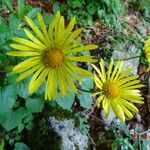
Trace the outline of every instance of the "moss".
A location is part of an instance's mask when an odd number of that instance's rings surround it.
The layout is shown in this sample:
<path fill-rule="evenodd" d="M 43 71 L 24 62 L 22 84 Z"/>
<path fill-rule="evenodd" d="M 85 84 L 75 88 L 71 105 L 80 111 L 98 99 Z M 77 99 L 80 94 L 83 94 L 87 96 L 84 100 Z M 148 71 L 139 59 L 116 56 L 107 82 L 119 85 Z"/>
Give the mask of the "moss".
<path fill-rule="evenodd" d="M 34 122 L 33 130 L 31 131 L 29 135 L 30 147 L 33 150 L 60 150 L 61 148 L 61 143 L 62 141 L 60 136 L 51 129 L 49 129 L 47 124 L 44 118 L 36 118 Z"/>
<path fill-rule="evenodd" d="M 74 115 L 75 114 L 69 111 L 65 110 L 57 105 L 54 106 L 50 106 L 47 108 L 47 112 L 46 116 L 54 116 L 57 120 L 61 120 L 73 118 Z"/>

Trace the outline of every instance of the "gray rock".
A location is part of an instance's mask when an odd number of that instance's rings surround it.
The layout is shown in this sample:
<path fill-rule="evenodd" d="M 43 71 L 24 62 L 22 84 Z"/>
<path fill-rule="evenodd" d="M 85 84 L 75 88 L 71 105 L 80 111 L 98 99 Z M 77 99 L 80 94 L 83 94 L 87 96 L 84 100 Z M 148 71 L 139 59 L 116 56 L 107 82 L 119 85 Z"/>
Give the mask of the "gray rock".
<path fill-rule="evenodd" d="M 61 138 L 62 143 L 61 146 L 61 150 L 87 150 L 88 148 L 88 137 L 86 135 L 82 135 L 80 131 L 75 127 L 75 121 L 72 119 L 60 121 L 54 118 L 55 117 L 50 117 L 49 120 L 48 120 L 51 126 L 50 128 L 52 128 Z"/>
<path fill-rule="evenodd" d="M 113 58 L 117 60 L 127 59 L 138 55 L 137 52 L 137 48 L 133 45 L 132 44 L 129 48 L 129 50 L 127 51 L 123 50 L 125 51 L 120 51 L 114 50 L 113 53 Z M 128 65 L 128 68 L 134 68 L 134 72 L 133 70 L 132 74 L 137 74 L 137 69 L 139 65 L 139 58 L 132 58 L 134 59 L 124 60 L 123 65 L 124 66 Z"/>

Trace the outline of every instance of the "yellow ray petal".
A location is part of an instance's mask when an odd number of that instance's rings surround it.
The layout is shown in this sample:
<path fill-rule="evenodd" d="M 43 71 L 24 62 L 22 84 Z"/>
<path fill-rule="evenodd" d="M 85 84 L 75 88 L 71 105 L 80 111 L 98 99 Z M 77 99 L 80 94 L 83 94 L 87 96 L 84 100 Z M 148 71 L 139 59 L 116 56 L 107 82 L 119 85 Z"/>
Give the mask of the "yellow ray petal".
<path fill-rule="evenodd" d="M 61 43 L 63 43 L 65 40 L 66 42 L 66 40 L 69 36 L 76 22 L 76 20 L 74 16 L 73 19 L 72 17 L 63 35 Z"/>
<path fill-rule="evenodd" d="M 42 52 L 38 50 L 40 49 L 37 49 L 27 46 L 20 44 L 10 44 L 10 48 L 11 47 L 18 50 L 23 51 L 32 51 L 30 52 L 34 51 L 33 52 L 35 51 L 40 53 Z M 29 43 L 28 42 L 28 44 L 29 44 Z"/>
<path fill-rule="evenodd" d="M 93 50 L 99 47 L 96 45 L 88 45 L 86 46 L 80 47 L 72 49 L 69 50 L 64 53 L 69 54 L 75 52 L 79 52 L 89 50 Z"/>
<path fill-rule="evenodd" d="M 62 36 L 64 29 L 64 18 L 65 17 L 61 16 L 59 21 L 57 23 L 57 28 L 55 40 L 55 44 L 58 45 L 59 45 L 61 38 L 62 40 Z"/>
<path fill-rule="evenodd" d="M 32 65 L 30 64 L 35 64 L 40 62 L 40 57 L 34 57 L 30 58 L 20 63 L 13 68 L 13 71 L 15 71 L 20 68 L 24 68 L 24 67 Z"/>
<path fill-rule="evenodd" d="M 53 31 L 55 28 L 60 17 L 60 13 L 58 11 L 56 15 L 54 18 L 51 23 L 50 23 L 48 32 L 49 36 L 52 46 L 53 46 L 54 42 L 53 38 L 54 34 Z"/>
<path fill-rule="evenodd" d="M 95 65 L 91 64 L 92 68 L 93 67 L 100 77 L 100 79 L 104 84 L 105 82 L 105 81 L 102 76 L 102 73 L 100 71 Z"/>
<path fill-rule="evenodd" d="M 73 72 L 66 66 L 64 67 L 66 72 L 72 77 L 76 80 L 79 81 L 83 81 L 85 79 L 82 79 L 82 78 L 78 76 Z"/>
<path fill-rule="evenodd" d="M 131 82 L 131 81 L 136 79 L 140 76 L 136 75 L 131 75 L 133 76 L 129 76 L 125 78 L 121 79 L 119 79 L 121 80 L 117 82 L 118 86 L 120 86 L 126 83 L 127 82 Z"/>
<path fill-rule="evenodd" d="M 31 34 L 31 32 L 26 29 L 24 29 L 24 31 L 28 38 L 36 44 L 40 46 L 41 49 L 46 49 L 47 47 L 34 36 Z"/>
<path fill-rule="evenodd" d="M 60 44 L 61 48 L 65 47 L 66 45 L 70 45 L 68 44 L 74 40 L 74 38 L 75 38 L 82 32 L 83 28 L 79 28 L 81 29 L 76 29 L 75 31 L 70 34 L 69 38 L 64 41 L 61 43 Z"/>
<path fill-rule="evenodd" d="M 71 49 L 78 48 L 81 44 L 81 40 L 82 42 L 81 38 L 78 38 L 76 39 L 68 45 L 61 47 L 61 46 L 59 47 L 63 50 L 61 51 L 67 51 Z"/>
<path fill-rule="evenodd" d="M 93 74 L 92 73 L 80 68 L 73 64 L 69 62 L 66 63 L 69 68 L 75 71 L 80 75 L 85 76 L 93 76 Z"/>
<path fill-rule="evenodd" d="M 29 83 L 29 93 L 32 94 L 33 93 L 38 89 L 45 79 L 45 77 L 46 77 L 49 70 L 50 69 L 45 68 L 45 66 L 42 67 L 36 71 L 32 78 L 31 79 Z"/>
<path fill-rule="evenodd" d="M 68 88 L 66 80 L 66 76 L 61 68 L 59 69 L 58 70 L 58 80 L 60 92 L 62 97 L 64 97 L 67 92 L 68 92 Z"/>
<path fill-rule="evenodd" d="M 100 104 L 102 100 L 103 100 L 105 96 L 103 95 L 101 95 L 101 96 L 97 98 L 95 103 L 94 106 L 98 106 L 96 107 L 100 108 Z"/>
<path fill-rule="evenodd" d="M 99 63 L 101 68 L 102 80 L 104 82 L 106 82 L 106 73 L 103 59 L 101 59 L 101 61 Z"/>
<path fill-rule="evenodd" d="M 55 100 L 56 99 L 57 89 L 57 72 L 56 74 L 57 70 L 51 69 L 48 75 L 48 78 L 46 86 L 45 98 L 47 101 L 47 99 L 51 100 Z"/>
<path fill-rule="evenodd" d="M 44 66 L 40 68 L 34 73 L 34 74 L 31 79 L 29 83 L 29 93 L 33 94 L 31 93 L 33 93 L 31 89 L 33 89 L 35 80 L 36 80 L 40 73 L 44 70 L 45 66 Z"/>
<path fill-rule="evenodd" d="M 134 105 L 123 99 L 120 99 L 121 103 L 126 107 L 132 111 L 134 112 L 138 112 L 138 110 Z"/>
<path fill-rule="evenodd" d="M 42 53 L 36 52 L 32 52 L 24 51 L 26 52 L 22 51 L 10 51 L 6 53 L 7 55 L 12 56 L 40 56 L 41 54 Z"/>
<path fill-rule="evenodd" d="M 92 58 L 92 56 L 67 56 L 66 59 L 70 61 L 74 61 L 85 62 L 96 62 L 97 60 Z"/>
<path fill-rule="evenodd" d="M 100 89 L 102 89 L 103 85 L 102 81 L 98 78 L 96 74 L 94 72 L 94 79 L 96 86 Z"/>
<path fill-rule="evenodd" d="M 102 102 L 102 106 L 106 114 L 107 115 L 108 115 L 110 108 L 109 100 L 105 97 L 104 98 Z"/>
<path fill-rule="evenodd" d="M 114 80 L 115 75 L 116 75 L 118 70 L 120 67 L 122 63 L 122 61 L 118 61 L 117 65 L 115 67 L 113 72 L 112 73 L 111 78 L 110 76 L 110 81 Z"/>
<path fill-rule="evenodd" d="M 124 112 L 126 116 L 130 119 L 134 118 L 133 117 L 132 113 L 119 101 L 118 102 L 119 106 L 120 105 Z"/>
<path fill-rule="evenodd" d="M 48 41 L 50 41 L 46 27 L 46 26 L 43 19 L 42 15 L 39 13 L 38 14 L 37 18 L 38 16 L 38 20 L 40 24 L 43 34 L 45 38 L 48 42 L 49 44 L 50 42 Z"/>
<path fill-rule="evenodd" d="M 132 85 L 133 86 L 136 84 L 140 85 L 137 83 L 140 83 L 140 80 L 134 80 L 129 82 L 128 82 L 120 86 L 120 88 L 124 88 L 129 87 Z"/>
<path fill-rule="evenodd" d="M 120 75 L 116 80 L 116 82 L 120 81 L 120 80 L 130 74 L 134 69 L 132 68 L 130 68 L 128 69 L 120 74 Z"/>
<path fill-rule="evenodd" d="M 117 102 L 113 101 L 112 103 L 111 101 L 111 106 L 114 112 L 119 119 L 123 122 L 125 122 L 125 116 L 123 111 L 121 107 Z"/>
<path fill-rule="evenodd" d="M 38 51 L 41 50 L 45 49 L 45 46 L 44 48 L 28 40 L 21 38 L 15 37 L 13 38 L 12 39 L 12 40 L 18 43 L 25 45 L 34 49 Z"/>
<path fill-rule="evenodd" d="M 71 79 L 69 78 L 72 78 L 68 75 L 66 75 L 66 79 L 68 83 L 68 84 L 70 87 L 74 92 L 75 93 L 77 93 L 77 89 L 75 85 Z"/>
<path fill-rule="evenodd" d="M 17 77 L 16 81 L 18 82 L 22 80 L 37 70 L 42 67 L 44 66 L 41 64 L 40 64 L 36 66 L 23 73 L 18 77 Z"/>
<path fill-rule="evenodd" d="M 25 15 L 25 19 L 28 24 L 36 34 L 40 40 L 46 44 L 47 45 L 49 45 L 49 43 L 47 39 L 46 39 L 42 33 L 38 28 L 33 22 L 31 19 L 26 16 Z"/>
<path fill-rule="evenodd" d="M 113 64 L 114 64 L 113 59 L 111 59 L 109 67 L 107 73 L 107 80 L 111 79 L 110 78 L 110 76 L 112 72 Z"/>

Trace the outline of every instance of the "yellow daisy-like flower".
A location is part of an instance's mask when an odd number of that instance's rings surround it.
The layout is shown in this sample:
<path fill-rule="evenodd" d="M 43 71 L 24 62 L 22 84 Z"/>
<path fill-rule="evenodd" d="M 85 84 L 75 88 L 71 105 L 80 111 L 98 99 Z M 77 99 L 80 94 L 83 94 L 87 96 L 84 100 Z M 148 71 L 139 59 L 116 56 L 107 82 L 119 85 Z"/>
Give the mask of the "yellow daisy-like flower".
<path fill-rule="evenodd" d="M 144 48 L 147 60 L 148 60 L 149 64 L 148 71 L 150 70 L 150 40 L 149 38 L 146 42 L 145 40 L 145 44 Z"/>
<path fill-rule="evenodd" d="M 34 73 L 29 83 L 29 93 L 34 93 L 42 84 L 46 78 L 46 82 L 45 99 L 55 99 L 57 94 L 57 90 L 59 90 L 62 96 L 65 96 L 71 88 L 74 92 L 78 92 L 72 80 L 73 77 L 75 80 L 82 81 L 79 75 L 84 76 L 91 76 L 92 74 L 85 70 L 78 67 L 74 62 L 78 61 L 81 62 L 95 62 L 91 56 L 76 56 L 73 54 L 86 50 L 92 50 L 98 47 L 95 45 L 81 46 L 81 40 L 78 36 L 83 29 L 82 28 L 72 31 L 76 22 L 74 17 L 71 19 L 67 27 L 65 29 L 64 19 L 63 15 L 62 17 L 58 11 L 57 14 L 49 25 L 48 30 L 45 24 L 43 18 L 41 14 L 38 14 L 37 16 L 40 27 L 39 29 L 29 17 L 24 17 L 27 23 L 33 31 L 34 35 L 27 29 L 24 29 L 26 35 L 27 35 L 28 39 L 21 38 L 17 37 L 11 39 L 16 42 L 10 45 L 13 48 L 17 50 L 8 52 L 7 51 L 7 55 L 14 56 L 29 56 L 30 58 L 20 63 L 13 68 L 13 73 L 21 73 L 21 75 L 17 78 L 17 82 L 22 80 L 33 73 Z"/>
<path fill-rule="evenodd" d="M 127 69 L 124 67 L 121 68 L 122 62 L 123 61 L 118 61 L 116 65 L 117 66 L 114 66 L 114 62 L 112 58 L 108 70 L 106 73 L 103 60 L 99 61 L 100 66 L 100 70 L 94 65 L 92 65 L 95 70 L 98 74 L 94 73 L 94 79 L 95 83 L 98 88 L 98 92 L 94 93 L 95 96 L 100 95 L 97 99 L 95 105 L 100 108 L 100 103 L 102 103 L 102 107 L 107 115 L 109 114 L 110 109 L 112 109 L 116 115 L 120 120 L 124 122 L 125 120 L 125 114 L 130 120 L 133 116 L 131 112 L 138 112 L 138 110 L 132 103 L 132 102 L 137 103 L 143 103 L 143 97 L 141 97 L 140 90 L 137 89 L 142 87 L 144 87 L 143 86 L 138 78 L 140 76 L 136 75 L 128 75 L 132 72 L 133 68 Z"/>

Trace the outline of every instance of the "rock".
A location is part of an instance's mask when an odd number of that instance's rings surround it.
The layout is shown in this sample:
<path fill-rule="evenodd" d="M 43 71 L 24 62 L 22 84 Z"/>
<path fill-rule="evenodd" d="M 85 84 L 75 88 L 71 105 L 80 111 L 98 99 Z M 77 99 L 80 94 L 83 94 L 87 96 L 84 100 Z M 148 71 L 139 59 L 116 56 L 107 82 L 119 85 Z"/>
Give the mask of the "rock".
<path fill-rule="evenodd" d="M 61 144 L 61 150 L 84 150 L 88 149 L 88 137 L 86 135 L 82 135 L 75 126 L 75 121 L 72 119 L 66 120 L 68 119 L 62 120 L 64 121 L 60 121 L 56 119 L 54 118 L 56 117 L 50 117 L 48 120 L 48 121 L 50 124 L 51 131 L 53 129 L 61 138 L 62 143 Z"/>
<path fill-rule="evenodd" d="M 123 50 L 125 51 L 120 51 L 114 50 L 113 53 L 113 58 L 119 60 L 126 59 L 139 55 L 137 53 L 137 49 L 134 45 L 130 45 L 132 46 L 129 46 L 128 50 L 129 49 L 128 51 Z M 132 58 L 134 59 L 124 60 L 123 65 L 123 66 L 128 65 L 129 65 L 128 68 L 134 68 L 134 72 L 133 70 L 132 74 L 137 74 L 137 69 L 139 65 L 139 58 Z"/>

